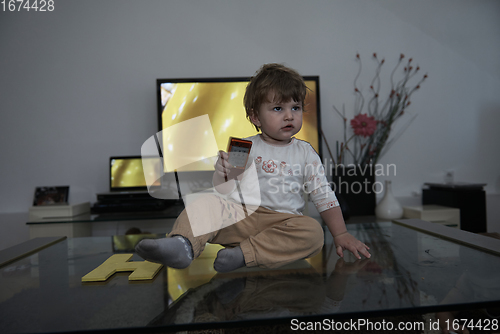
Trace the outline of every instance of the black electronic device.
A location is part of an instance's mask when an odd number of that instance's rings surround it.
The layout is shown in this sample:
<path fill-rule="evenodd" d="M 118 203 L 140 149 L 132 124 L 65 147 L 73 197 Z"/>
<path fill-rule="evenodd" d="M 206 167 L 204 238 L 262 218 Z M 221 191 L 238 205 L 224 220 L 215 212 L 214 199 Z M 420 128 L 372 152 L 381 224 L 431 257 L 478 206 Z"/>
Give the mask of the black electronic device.
<path fill-rule="evenodd" d="M 91 210 L 93 214 L 105 213 L 128 212 L 139 212 L 160 211 L 164 210 L 170 207 L 171 203 L 170 204 L 164 200 L 150 200 L 146 201 L 134 201 L 106 202 L 98 202 L 94 204 Z"/>
<path fill-rule="evenodd" d="M 462 230 L 474 233 L 482 233 L 487 232 L 486 193 L 483 188 L 486 184 L 482 183 L 478 184 L 472 183 L 455 183 L 449 184 L 425 183 L 422 193 L 422 205 L 435 204 L 460 209 L 460 225 Z"/>
<path fill-rule="evenodd" d="M 148 157 L 134 156 L 113 156 L 109 158 L 109 192 L 97 194 L 97 202 L 91 207 L 91 212 L 95 214 L 106 213 L 134 212 L 161 211 L 178 204 L 178 200 L 168 200 L 158 199 L 150 195 L 148 191 L 144 175 L 143 164 L 155 164 L 147 169 L 160 175 L 161 167 L 157 159 L 149 159 Z M 159 181 L 155 186 L 160 186 Z"/>
<path fill-rule="evenodd" d="M 101 193 L 97 194 L 97 200 L 100 202 L 108 202 L 106 203 L 125 201 L 146 201 L 152 199 L 151 195 L 147 192 L 109 192 L 105 193 Z"/>

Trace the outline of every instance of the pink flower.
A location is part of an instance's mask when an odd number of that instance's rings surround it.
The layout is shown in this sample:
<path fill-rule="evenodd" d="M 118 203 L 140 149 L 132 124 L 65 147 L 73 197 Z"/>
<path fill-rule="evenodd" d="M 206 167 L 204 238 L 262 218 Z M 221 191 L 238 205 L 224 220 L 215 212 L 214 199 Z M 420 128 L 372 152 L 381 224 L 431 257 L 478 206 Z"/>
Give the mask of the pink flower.
<path fill-rule="evenodd" d="M 268 161 L 263 162 L 263 164 L 262 168 L 265 172 L 269 173 L 273 173 L 277 166 L 274 162 L 275 161 L 270 160 Z"/>
<path fill-rule="evenodd" d="M 358 114 L 358 115 L 354 117 L 351 121 L 351 125 L 354 131 L 355 135 L 366 137 L 372 136 L 375 131 L 377 126 L 377 121 L 372 117 L 367 116 L 367 114 Z"/>

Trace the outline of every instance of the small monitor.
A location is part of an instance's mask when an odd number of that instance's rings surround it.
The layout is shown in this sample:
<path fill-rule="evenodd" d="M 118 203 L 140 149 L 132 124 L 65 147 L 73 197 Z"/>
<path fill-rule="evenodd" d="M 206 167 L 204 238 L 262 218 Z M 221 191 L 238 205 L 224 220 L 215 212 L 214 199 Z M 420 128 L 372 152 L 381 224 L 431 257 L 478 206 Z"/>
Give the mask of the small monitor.
<path fill-rule="evenodd" d="M 110 158 L 109 163 L 110 187 L 110 191 L 147 191 L 148 189 L 146 183 L 144 174 L 143 163 L 151 164 L 151 168 L 147 168 L 149 173 L 157 173 L 154 178 L 159 181 L 152 186 L 160 186 L 161 167 L 158 159 L 136 156 L 115 156 Z"/>

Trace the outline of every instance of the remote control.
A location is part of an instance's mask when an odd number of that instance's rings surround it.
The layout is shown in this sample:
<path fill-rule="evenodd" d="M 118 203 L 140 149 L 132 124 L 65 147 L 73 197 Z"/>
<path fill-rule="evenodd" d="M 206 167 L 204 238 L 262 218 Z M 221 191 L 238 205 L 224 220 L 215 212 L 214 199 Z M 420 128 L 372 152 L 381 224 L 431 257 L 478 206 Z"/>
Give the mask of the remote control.
<path fill-rule="evenodd" d="M 252 144 L 252 141 L 245 140 L 237 138 L 230 137 L 228 145 L 228 152 L 229 156 L 228 160 L 231 165 L 236 168 L 244 169 L 246 166 L 251 148 Z"/>

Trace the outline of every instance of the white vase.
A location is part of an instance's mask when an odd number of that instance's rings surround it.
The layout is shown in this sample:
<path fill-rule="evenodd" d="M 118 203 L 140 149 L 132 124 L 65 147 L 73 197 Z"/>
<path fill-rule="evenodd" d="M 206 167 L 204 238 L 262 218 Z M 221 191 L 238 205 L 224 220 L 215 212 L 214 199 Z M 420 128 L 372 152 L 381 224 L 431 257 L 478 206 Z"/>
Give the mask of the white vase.
<path fill-rule="evenodd" d="M 390 180 L 385 180 L 385 191 L 383 199 L 377 204 L 375 212 L 377 218 L 384 219 L 400 219 L 403 215 L 403 209 L 401 205 L 392 194 L 392 185 Z"/>

